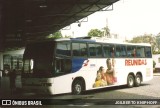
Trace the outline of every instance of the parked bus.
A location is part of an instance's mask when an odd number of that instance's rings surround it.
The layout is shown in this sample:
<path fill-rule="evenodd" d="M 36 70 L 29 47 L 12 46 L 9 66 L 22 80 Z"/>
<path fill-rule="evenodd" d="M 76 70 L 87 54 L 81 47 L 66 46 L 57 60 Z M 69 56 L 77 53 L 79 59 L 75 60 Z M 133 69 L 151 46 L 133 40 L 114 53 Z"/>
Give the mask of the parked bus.
<path fill-rule="evenodd" d="M 152 58 L 151 45 L 139 43 L 139 44 L 128 43 L 116 42 L 112 42 L 105 40 L 83 39 L 78 39 L 57 39 L 49 41 L 38 42 L 34 42 L 27 45 L 24 53 L 23 60 L 23 65 L 22 84 L 22 88 L 29 91 L 37 93 L 55 94 L 59 94 L 72 92 L 74 94 L 80 94 L 84 91 L 88 90 L 97 89 L 114 86 L 127 85 L 129 87 L 140 86 L 142 81 L 150 81 L 153 77 L 153 62 Z"/>

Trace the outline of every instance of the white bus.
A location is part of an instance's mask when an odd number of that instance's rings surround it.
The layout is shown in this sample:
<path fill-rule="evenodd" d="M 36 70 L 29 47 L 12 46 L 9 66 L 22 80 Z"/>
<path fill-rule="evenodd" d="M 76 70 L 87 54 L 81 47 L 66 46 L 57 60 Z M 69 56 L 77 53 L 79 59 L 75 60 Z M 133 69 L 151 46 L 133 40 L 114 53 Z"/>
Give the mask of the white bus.
<path fill-rule="evenodd" d="M 24 61 L 22 79 L 22 88 L 28 91 L 35 92 L 35 93 L 58 94 L 66 93 L 81 94 L 83 91 L 102 88 L 107 87 L 124 85 L 128 85 L 128 87 L 139 86 L 142 81 L 150 81 L 153 77 L 153 64 L 151 48 L 150 44 L 145 44 L 121 43 L 117 43 L 106 41 L 101 41 L 90 39 L 55 39 L 55 40 L 31 43 L 27 45 L 23 57 Z"/>

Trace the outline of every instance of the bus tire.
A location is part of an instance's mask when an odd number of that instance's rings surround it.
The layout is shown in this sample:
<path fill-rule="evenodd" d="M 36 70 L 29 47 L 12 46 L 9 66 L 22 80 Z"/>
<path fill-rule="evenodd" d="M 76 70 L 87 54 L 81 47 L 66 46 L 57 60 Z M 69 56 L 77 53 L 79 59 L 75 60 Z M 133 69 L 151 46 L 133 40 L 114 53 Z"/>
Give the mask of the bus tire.
<path fill-rule="evenodd" d="M 135 83 L 134 78 L 134 76 L 130 74 L 129 74 L 127 78 L 127 84 L 129 88 L 132 88 L 134 85 L 134 81 Z"/>
<path fill-rule="evenodd" d="M 78 80 L 78 79 L 74 81 L 72 87 L 72 94 L 77 95 L 83 94 L 82 93 L 82 92 L 84 89 L 83 80 Z"/>
<path fill-rule="evenodd" d="M 139 74 L 137 74 L 135 78 L 135 85 L 136 87 L 140 86 L 142 80 L 142 76 Z"/>

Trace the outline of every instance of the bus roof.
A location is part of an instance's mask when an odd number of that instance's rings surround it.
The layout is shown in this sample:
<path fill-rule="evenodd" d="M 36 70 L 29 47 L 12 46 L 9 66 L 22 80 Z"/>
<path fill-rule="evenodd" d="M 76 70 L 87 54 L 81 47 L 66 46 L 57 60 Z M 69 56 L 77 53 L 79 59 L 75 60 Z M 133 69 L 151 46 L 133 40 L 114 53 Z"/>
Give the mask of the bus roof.
<path fill-rule="evenodd" d="M 52 42 L 57 41 L 55 42 L 67 41 L 76 42 L 80 42 L 95 43 L 103 43 L 116 44 L 131 45 L 146 46 L 152 46 L 148 43 L 134 43 L 124 42 L 117 39 L 102 38 L 98 37 L 99 38 L 95 37 L 94 38 L 88 37 L 80 37 L 76 38 L 65 38 L 55 39 L 41 40 L 34 42 L 36 41 L 30 43 L 39 43 L 48 42 Z"/>
<path fill-rule="evenodd" d="M 132 45 L 147 46 L 152 46 L 148 43 L 134 43 L 124 42 L 117 39 L 112 39 L 104 38 L 100 38 L 96 39 L 98 38 L 90 38 L 92 39 L 83 38 L 85 39 L 81 38 L 64 38 L 60 39 L 56 39 L 55 41 L 68 41 L 77 42 L 81 42 L 96 43 L 102 43 L 117 44 Z"/>

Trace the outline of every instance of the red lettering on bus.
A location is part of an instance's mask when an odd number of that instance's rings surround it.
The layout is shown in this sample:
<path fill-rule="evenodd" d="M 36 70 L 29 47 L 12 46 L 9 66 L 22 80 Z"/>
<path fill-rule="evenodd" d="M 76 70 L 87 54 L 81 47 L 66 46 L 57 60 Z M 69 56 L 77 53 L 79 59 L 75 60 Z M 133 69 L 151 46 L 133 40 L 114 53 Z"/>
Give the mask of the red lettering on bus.
<path fill-rule="evenodd" d="M 138 65 L 138 62 L 135 60 L 133 60 L 133 65 L 136 64 L 134 65 Z"/>
<path fill-rule="evenodd" d="M 143 65 L 147 65 L 147 63 L 146 59 L 126 59 L 125 62 L 125 66 L 132 66 Z"/>
<path fill-rule="evenodd" d="M 147 62 L 145 58 L 145 65 L 147 65 Z"/>

